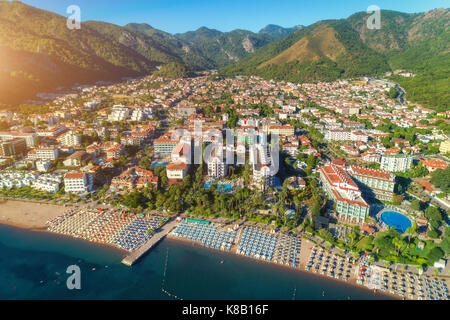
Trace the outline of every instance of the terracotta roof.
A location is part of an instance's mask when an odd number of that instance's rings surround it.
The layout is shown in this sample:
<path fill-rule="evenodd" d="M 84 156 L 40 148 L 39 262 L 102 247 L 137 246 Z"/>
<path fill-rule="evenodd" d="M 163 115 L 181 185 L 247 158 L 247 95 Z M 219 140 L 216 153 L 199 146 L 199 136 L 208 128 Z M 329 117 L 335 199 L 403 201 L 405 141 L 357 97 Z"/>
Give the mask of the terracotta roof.
<path fill-rule="evenodd" d="M 64 179 L 82 179 L 84 177 L 85 173 L 79 172 L 74 172 L 70 173 L 66 173 L 64 177 Z"/>
<path fill-rule="evenodd" d="M 181 162 L 179 163 L 171 163 L 167 166 L 167 170 L 182 170 L 186 169 L 187 165 L 185 163 Z"/>
<path fill-rule="evenodd" d="M 178 141 L 168 139 L 164 138 L 154 139 L 154 144 L 163 144 L 161 143 L 168 144 L 174 144 L 174 145 L 178 144 Z"/>
<path fill-rule="evenodd" d="M 423 180 L 419 181 L 417 183 L 424 187 L 427 191 L 432 192 L 436 191 L 435 190 L 433 186 L 430 182 Z"/>
<path fill-rule="evenodd" d="M 366 168 L 351 166 L 350 170 L 355 173 L 357 174 L 369 176 L 379 178 L 390 180 L 394 179 L 393 178 L 393 176 L 389 173 L 379 170 L 377 170 Z"/>
<path fill-rule="evenodd" d="M 427 167 L 433 168 L 446 169 L 448 165 L 448 163 L 442 160 L 432 159 L 428 160 L 422 159 L 420 161 Z"/>

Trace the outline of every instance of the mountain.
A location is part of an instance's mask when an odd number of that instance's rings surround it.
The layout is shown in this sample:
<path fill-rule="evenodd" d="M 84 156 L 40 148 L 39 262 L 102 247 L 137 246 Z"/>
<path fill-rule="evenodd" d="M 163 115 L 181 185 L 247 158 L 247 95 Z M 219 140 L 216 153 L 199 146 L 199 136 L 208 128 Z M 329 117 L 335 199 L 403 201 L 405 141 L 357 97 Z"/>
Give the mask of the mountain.
<path fill-rule="evenodd" d="M 276 37 L 265 34 L 256 34 L 252 32 L 238 29 L 230 32 L 222 32 L 204 27 L 195 30 L 181 34 L 175 34 L 175 37 L 184 42 L 195 52 L 208 60 L 217 68 L 225 66 L 238 61 L 250 54 L 261 47 L 276 40 Z"/>
<path fill-rule="evenodd" d="M 153 71 L 159 62 L 145 58 L 140 54 L 116 41 L 109 39 L 87 24 L 83 23 L 80 30 L 69 30 L 66 25 L 66 18 L 56 14 L 29 6 L 17 1 L 12 2 L 0 2 L 0 102 L 7 103 L 15 103 L 27 98 L 33 97 L 36 92 L 53 89 L 56 87 L 103 80 L 119 80 L 124 77 L 143 75 Z"/>
<path fill-rule="evenodd" d="M 289 34 L 302 29 L 304 28 L 304 26 L 298 25 L 291 28 L 284 28 L 280 26 L 271 24 L 270 24 L 265 27 L 259 31 L 259 34 L 264 34 L 277 38 L 281 38 L 286 36 Z"/>
<path fill-rule="evenodd" d="M 214 29 L 210 29 L 206 27 L 202 27 L 194 31 L 189 31 L 185 33 L 180 34 L 176 34 L 175 37 L 176 37 L 187 43 L 190 43 L 204 39 L 212 39 L 219 36 L 223 34 L 223 32 Z"/>
<path fill-rule="evenodd" d="M 220 71 L 228 75 L 242 74 L 256 74 L 265 77 L 299 82 L 300 81 L 330 80 L 342 77 L 350 77 L 376 73 L 383 73 L 390 69 L 386 59 L 380 54 L 363 43 L 358 34 L 346 20 L 329 20 L 316 23 L 309 27 L 295 32 L 258 50 L 254 54 L 243 59 L 237 64 L 224 68 Z"/>
<path fill-rule="evenodd" d="M 38 92 L 53 91 L 58 87 L 94 82 L 102 80 L 111 81 L 150 74 L 156 71 L 158 67 L 169 64 L 162 72 L 171 75 L 187 75 L 194 71 L 219 68 L 223 75 L 256 74 L 269 78 L 296 81 L 332 80 L 340 78 L 384 74 L 387 70 L 406 69 L 417 74 L 414 78 L 393 77 L 407 92 L 408 99 L 439 110 L 448 110 L 450 103 L 448 77 L 450 70 L 450 54 L 449 9 L 438 9 L 418 14 L 408 14 L 391 11 L 382 11 L 382 28 L 378 30 L 369 30 L 366 25 L 367 13 L 356 13 L 347 19 L 321 21 L 307 27 L 284 28 L 270 24 L 257 33 L 238 29 L 228 33 L 203 27 L 195 31 L 172 35 L 146 24 L 131 23 L 123 27 L 104 22 L 90 21 L 82 23 L 80 30 L 68 30 L 65 17 L 18 2 L 0 1 L 0 103 L 16 104 L 33 97 Z"/>
<path fill-rule="evenodd" d="M 424 13 L 414 14 L 407 14 L 391 11 L 382 11 L 382 28 L 378 30 L 368 30 L 365 21 L 365 14 L 359 13 L 347 18 L 365 43 L 387 57 L 392 69 L 406 69 L 418 75 L 413 78 L 393 77 L 406 91 L 408 100 L 419 103 L 439 111 L 447 111 L 450 107 L 450 89 L 448 79 L 450 72 L 450 9 L 436 9 Z"/>
<path fill-rule="evenodd" d="M 161 76 L 165 78 L 174 79 L 182 78 L 191 76 L 193 75 L 192 71 L 187 68 L 186 65 L 180 63 L 174 62 L 172 62 L 161 66 L 160 70 L 156 73 L 156 75 Z"/>
<path fill-rule="evenodd" d="M 407 98 L 438 110 L 449 110 L 449 92 L 448 77 L 450 65 L 450 54 L 449 9 L 437 9 L 425 13 L 411 14 L 382 10 L 381 15 L 381 30 L 368 30 L 366 21 L 369 15 L 365 12 L 352 15 L 347 19 L 322 21 L 290 34 L 283 38 L 261 48 L 251 55 L 232 65 L 221 69 L 223 75 L 254 74 L 273 79 L 296 81 L 334 80 L 340 78 L 368 75 L 379 75 L 387 71 L 398 69 L 406 69 L 418 74 L 413 78 L 393 77 L 407 92 Z"/>
<path fill-rule="evenodd" d="M 189 69 L 196 70 L 202 70 L 214 67 L 209 61 L 193 51 L 184 43 L 173 36 L 163 31 L 154 28 L 147 24 L 129 24 L 123 27 L 108 23 L 95 21 L 89 21 L 84 23 L 112 41 L 115 41 L 138 53 L 149 60 L 158 62 L 159 65 L 174 62 L 185 64 Z"/>

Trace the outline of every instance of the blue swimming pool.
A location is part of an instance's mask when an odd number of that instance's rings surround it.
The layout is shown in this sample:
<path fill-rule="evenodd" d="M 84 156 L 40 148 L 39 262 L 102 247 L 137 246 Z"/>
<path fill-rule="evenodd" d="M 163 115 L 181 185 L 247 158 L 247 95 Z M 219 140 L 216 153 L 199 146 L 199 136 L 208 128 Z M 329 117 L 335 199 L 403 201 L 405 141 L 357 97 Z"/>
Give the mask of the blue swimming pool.
<path fill-rule="evenodd" d="M 232 190 L 232 184 L 217 184 L 218 190 L 221 192 L 231 192 Z M 205 189 L 209 189 L 209 187 L 214 183 L 206 183 L 205 185 Z"/>
<path fill-rule="evenodd" d="M 152 168 L 159 167 L 167 167 L 168 165 L 168 163 L 154 163 L 152 166 Z"/>
<path fill-rule="evenodd" d="M 389 211 L 385 211 L 387 212 L 382 213 L 381 218 L 384 223 L 389 226 L 395 228 L 398 232 L 403 233 L 410 227 L 412 226 L 411 220 L 404 215 L 397 212 Z"/>

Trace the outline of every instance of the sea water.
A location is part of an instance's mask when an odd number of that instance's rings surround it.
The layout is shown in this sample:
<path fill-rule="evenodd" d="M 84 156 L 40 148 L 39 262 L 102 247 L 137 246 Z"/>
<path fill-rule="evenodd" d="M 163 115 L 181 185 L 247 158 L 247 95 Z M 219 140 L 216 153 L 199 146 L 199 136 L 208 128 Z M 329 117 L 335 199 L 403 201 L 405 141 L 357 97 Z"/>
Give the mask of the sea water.
<path fill-rule="evenodd" d="M 174 295 L 181 299 L 248 299 L 252 300 L 267 299 L 283 300 L 302 299 L 386 299 L 386 296 L 375 294 L 371 291 L 328 279 L 312 274 L 255 261 L 239 256 L 205 248 L 184 242 L 167 239 L 163 241 L 131 268 L 119 263 L 125 255 L 122 251 L 88 242 L 48 233 L 36 232 L 0 225 L 0 299 L 174 299 Z M 78 265 L 81 271 L 81 290 L 68 290 L 66 282 L 71 275 L 65 272 L 70 265 Z"/>

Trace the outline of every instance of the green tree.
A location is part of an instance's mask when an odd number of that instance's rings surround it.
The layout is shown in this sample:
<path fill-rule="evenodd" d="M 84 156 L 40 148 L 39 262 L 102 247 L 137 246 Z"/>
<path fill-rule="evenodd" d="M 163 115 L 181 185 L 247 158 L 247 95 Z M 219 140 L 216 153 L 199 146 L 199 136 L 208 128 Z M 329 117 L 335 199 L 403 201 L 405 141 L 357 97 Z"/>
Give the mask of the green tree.
<path fill-rule="evenodd" d="M 421 210 L 421 202 L 417 199 L 416 199 L 412 201 L 410 206 L 412 210 L 419 211 Z"/>

